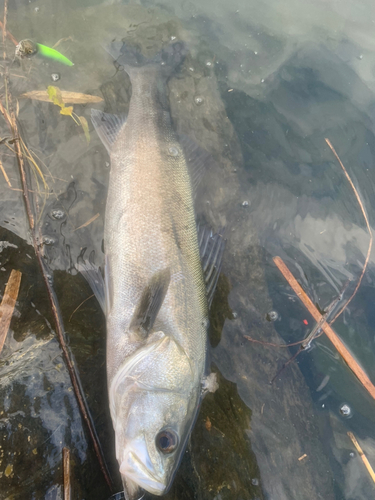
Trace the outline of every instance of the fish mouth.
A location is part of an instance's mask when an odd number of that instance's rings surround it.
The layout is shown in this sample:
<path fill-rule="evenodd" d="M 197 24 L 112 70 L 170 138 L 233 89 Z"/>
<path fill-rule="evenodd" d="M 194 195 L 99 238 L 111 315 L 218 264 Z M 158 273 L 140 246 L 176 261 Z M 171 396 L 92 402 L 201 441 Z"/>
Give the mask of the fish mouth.
<path fill-rule="evenodd" d="M 123 461 L 120 466 L 120 473 L 125 476 L 126 479 L 129 479 L 137 484 L 145 490 L 155 495 L 160 496 L 164 494 L 167 488 L 165 484 L 158 479 L 155 473 L 154 473 L 146 466 L 143 463 L 134 452 L 130 451 L 129 452 Z"/>

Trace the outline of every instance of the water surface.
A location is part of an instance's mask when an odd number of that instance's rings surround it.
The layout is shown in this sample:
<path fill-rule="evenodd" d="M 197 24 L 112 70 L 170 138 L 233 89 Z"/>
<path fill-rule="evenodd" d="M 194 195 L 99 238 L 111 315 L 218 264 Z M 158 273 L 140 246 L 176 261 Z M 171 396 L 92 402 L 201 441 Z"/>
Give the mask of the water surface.
<path fill-rule="evenodd" d="M 197 203 L 198 217 L 216 228 L 226 226 L 227 248 L 211 319 L 212 368 L 220 374 L 220 390 L 205 399 L 185 457 L 168 498 L 187 499 L 305 499 L 366 500 L 374 495 L 374 485 L 346 432 L 352 431 L 375 467 L 374 402 L 323 335 L 270 385 L 270 381 L 295 350 L 249 342 L 244 335 L 275 345 L 302 341 L 315 323 L 273 263 L 273 256 L 280 255 L 314 302 L 323 310 L 339 293 L 347 280 L 351 280 L 344 299 L 351 295 L 363 267 L 370 239 L 354 193 L 324 139 L 331 140 L 360 194 L 372 227 L 375 203 L 374 138 L 375 43 L 373 37 L 375 9 L 371 2 L 261 2 L 169 2 L 19 1 L 9 3 L 8 28 L 17 40 L 28 38 L 51 47 L 61 39 L 58 49 L 74 62 L 72 69 L 38 57 L 10 65 L 10 81 L 14 101 L 23 93 L 54 84 L 64 90 L 94 94 L 105 99 L 96 107 L 111 112 L 126 112 L 131 92 L 127 78 L 115 69 L 103 45 L 117 37 L 139 45 L 145 50 L 181 38 L 191 51 L 180 74 L 169 81 L 171 111 L 177 131 L 190 136 L 213 155 L 215 166 L 203 180 Z M 111 494 L 101 475 L 56 338 L 52 315 L 30 241 L 22 197 L 0 177 L 1 292 L 13 267 L 24 273 L 15 314 L 0 360 L 1 426 L 0 498 L 62 498 L 61 452 L 64 445 L 72 450 L 73 498 L 107 499 Z M 70 117 L 60 115 L 56 105 L 20 98 L 18 120 L 23 139 L 40 160 L 48 186 L 48 196 L 39 195 L 38 223 L 52 244 L 45 248 L 63 315 L 68 340 L 117 490 L 121 488 L 117 471 L 105 384 L 105 320 L 86 283 L 73 268 L 83 248 L 101 265 L 103 218 L 109 170 L 108 156 L 90 124 L 90 144 Z M 360 290 L 333 327 L 374 382 L 374 260 L 372 254 Z M 1 160 L 13 187 L 20 188 L 17 165 L 10 150 L 2 146 Z M 74 111 L 89 120 L 91 105 L 74 105 Z M 13 60 L 14 45 L 7 40 L 8 60 Z M 344 403 L 351 409 L 348 417 L 339 412 Z M 268 322 L 270 311 L 277 311 L 277 321 Z M 50 76 L 58 72 L 59 80 L 55 84 Z M 9 133 L 3 122 L 1 138 Z"/>

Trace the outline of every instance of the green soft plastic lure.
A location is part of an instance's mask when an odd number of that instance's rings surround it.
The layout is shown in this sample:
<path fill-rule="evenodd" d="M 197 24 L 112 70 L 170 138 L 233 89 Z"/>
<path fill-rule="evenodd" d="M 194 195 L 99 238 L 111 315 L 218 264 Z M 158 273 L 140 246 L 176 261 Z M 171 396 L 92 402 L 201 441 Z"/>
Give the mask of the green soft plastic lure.
<path fill-rule="evenodd" d="M 16 48 L 16 55 L 22 58 L 29 58 L 35 55 L 35 54 L 39 54 L 44 57 L 57 61 L 65 65 L 72 66 L 75 64 L 69 60 L 69 59 L 55 49 L 46 46 L 32 41 L 27 39 L 20 41 Z"/>
<path fill-rule="evenodd" d="M 36 44 L 39 54 L 47 58 L 58 61 L 59 62 L 68 66 L 72 66 L 75 64 L 72 62 L 66 57 L 62 54 L 56 50 L 48 47 L 44 45 L 37 43 Z"/>

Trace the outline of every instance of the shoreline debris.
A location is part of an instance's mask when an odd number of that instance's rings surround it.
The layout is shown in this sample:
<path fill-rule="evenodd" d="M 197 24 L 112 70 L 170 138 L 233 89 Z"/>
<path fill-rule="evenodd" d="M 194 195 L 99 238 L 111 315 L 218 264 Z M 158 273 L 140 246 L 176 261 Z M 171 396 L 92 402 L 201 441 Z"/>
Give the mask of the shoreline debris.
<path fill-rule="evenodd" d="M 14 309 L 18 296 L 21 280 L 22 274 L 19 270 L 12 269 L 7 283 L 5 289 L 2 301 L 0 305 L 0 353 L 1 353 L 7 336 L 11 320 L 13 315 Z"/>
<path fill-rule="evenodd" d="M 352 432 L 347 432 L 347 434 L 351 440 L 360 456 L 373 481 L 375 484 L 375 473 L 365 454 L 362 449 Z"/>

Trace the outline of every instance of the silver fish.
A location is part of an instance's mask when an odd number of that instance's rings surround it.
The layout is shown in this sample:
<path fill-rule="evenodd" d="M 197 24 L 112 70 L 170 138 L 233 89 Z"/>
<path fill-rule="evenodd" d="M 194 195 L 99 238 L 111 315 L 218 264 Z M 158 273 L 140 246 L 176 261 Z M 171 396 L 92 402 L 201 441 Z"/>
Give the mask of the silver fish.
<path fill-rule="evenodd" d="M 105 218 L 105 293 L 98 273 L 94 275 L 89 265 L 81 268 L 105 308 L 107 332 L 107 370 L 110 408 L 115 434 L 117 459 L 127 499 L 140 498 L 141 488 L 156 495 L 163 495 L 169 489 L 191 431 L 207 381 L 206 370 L 208 307 L 217 281 L 224 244 L 223 238 L 203 228 L 198 233 L 195 219 L 193 184 L 184 150 L 172 126 L 166 94 L 166 82 L 172 71 L 183 62 L 183 44 L 173 44 L 152 61 L 147 61 L 131 52 L 123 54 L 124 68 L 131 78 L 132 94 L 127 119 L 92 110 L 92 123 L 110 155 L 111 167 Z M 195 169 L 204 156 L 196 155 L 190 162 Z"/>

